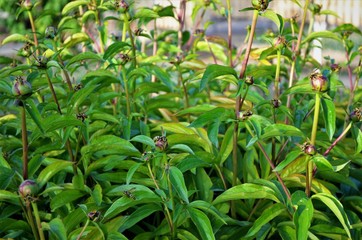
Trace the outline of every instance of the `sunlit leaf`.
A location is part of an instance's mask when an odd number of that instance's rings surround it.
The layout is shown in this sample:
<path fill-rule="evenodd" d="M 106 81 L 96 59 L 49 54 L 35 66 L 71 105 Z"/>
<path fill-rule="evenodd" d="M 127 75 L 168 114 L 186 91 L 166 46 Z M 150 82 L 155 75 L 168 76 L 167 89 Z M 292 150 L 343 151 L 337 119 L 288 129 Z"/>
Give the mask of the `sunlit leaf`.
<path fill-rule="evenodd" d="M 186 203 L 189 203 L 188 196 L 187 188 L 186 187 L 184 178 L 182 173 L 177 167 L 171 166 L 169 170 L 170 180 L 177 193 L 182 200 Z"/>
<path fill-rule="evenodd" d="M 233 68 L 226 66 L 214 64 L 212 64 L 207 67 L 201 80 L 200 85 L 200 91 L 204 89 L 206 86 L 206 84 L 212 80 L 213 80 L 218 77 L 226 75 L 231 75 L 235 77 L 235 79 L 238 79 L 238 76 L 236 72 Z"/>

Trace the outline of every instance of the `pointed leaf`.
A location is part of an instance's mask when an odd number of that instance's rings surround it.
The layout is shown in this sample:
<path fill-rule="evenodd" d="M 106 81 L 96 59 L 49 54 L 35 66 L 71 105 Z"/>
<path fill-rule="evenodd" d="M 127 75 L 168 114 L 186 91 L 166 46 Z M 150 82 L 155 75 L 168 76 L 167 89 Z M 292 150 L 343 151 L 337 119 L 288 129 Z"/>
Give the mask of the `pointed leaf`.
<path fill-rule="evenodd" d="M 326 131 L 330 141 L 331 141 L 335 132 L 336 126 L 336 115 L 335 106 L 333 102 L 333 101 L 330 100 L 325 98 L 321 98 L 321 107 L 322 105 L 324 119 Z"/>
<path fill-rule="evenodd" d="M 336 40 L 340 42 L 341 40 L 339 36 L 333 32 L 331 31 L 321 31 L 317 32 L 313 32 L 306 37 L 302 42 L 302 44 L 304 44 L 311 41 L 312 40 L 318 38 L 327 38 Z"/>
<path fill-rule="evenodd" d="M 61 219 L 59 218 L 53 218 L 49 223 L 50 232 L 56 236 L 56 239 L 61 240 L 67 240 L 67 236 L 65 227 Z"/>
<path fill-rule="evenodd" d="M 317 199 L 324 203 L 335 215 L 338 219 L 342 225 L 346 233 L 351 240 L 351 233 L 350 231 L 351 227 L 349 222 L 348 217 L 344 209 L 342 204 L 333 195 L 325 193 L 317 193 L 310 198 L 313 199 Z"/>
<path fill-rule="evenodd" d="M 74 163 L 68 161 L 60 160 L 56 160 L 56 161 L 45 168 L 41 171 L 37 179 L 40 188 L 41 188 L 56 174 L 61 171 L 65 170 L 67 167 L 71 167 Z"/>
<path fill-rule="evenodd" d="M 278 198 L 276 197 L 275 192 L 271 189 L 265 186 L 263 186 L 256 184 L 250 183 L 246 183 L 231 188 L 227 190 L 216 198 L 213 203 L 213 205 L 224 202 L 232 200 L 249 199 L 264 199 L 262 198 L 270 199 L 276 202 L 279 202 Z"/>
<path fill-rule="evenodd" d="M 68 67 L 74 63 L 84 61 L 82 60 L 87 60 L 91 59 L 93 60 L 97 60 L 99 61 L 103 59 L 97 54 L 92 52 L 84 52 L 79 54 L 78 54 L 70 59 L 67 64 L 66 67 Z"/>
<path fill-rule="evenodd" d="M 82 5 L 86 5 L 89 4 L 89 1 L 81 0 L 75 0 L 77 1 L 73 1 L 68 3 L 63 7 L 62 11 L 62 15 L 66 15 L 68 13 L 73 9 L 78 7 Z"/>
<path fill-rule="evenodd" d="M 187 210 L 193 222 L 196 226 L 200 235 L 203 240 L 211 240 L 215 239 L 215 238 L 210 220 L 209 219 L 206 214 L 205 214 L 201 211 L 195 208 L 189 207 L 188 206 Z"/>
<path fill-rule="evenodd" d="M 128 43 L 124 42 L 115 42 L 109 46 L 105 52 L 103 56 L 104 61 L 105 60 L 109 60 L 108 59 L 113 57 L 118 53 L 119 53 L 124 50 L 130 48 L 130 45 Z"/>
<path fill-rule="evenodd" d="M 226 66 L 214 64 L 212 64 L 207 67 L 201 80 L 200 85 L 200 91 L 201 91 L 205 88 L 207 83 L 212 80 L 220 76 L 229 75 L 231 75 L 235 77 L 235 79 L 238 79 L 238 76 L 236 72 L 233 68 Z"/>
<path fill-rule="evenodd" d="M 288 213 L 287 209 L 286 208 L 283 204 L 279 203 L 276 203 L 264 210 L 261 216 L 255 221 L 253 225 L 249 230 L 245 237 L 251 237 L 256 235 L 261 229 L 264 225 L 268 223 L 272 220 L 279 215 L 286 213 Z"/>
<path fill-rule="evenodd" d="M 280 34 L 283 32 L 284 24 L 283 17 L 280 15 L 271 10 L 267 9 L 260 15 L 267 18 L 274 22 L 277 26 Z"/>
<path fill-rule="evenodd" d="M 185 203 L 189 203 L 188 196 L 187 188 L 186 187 L 184 178 L 182 173 L 177 167 L 171 166 L 169 170 L 169 175 L 172 186 L 174 187 L 178 195 Z"/>
<path fill-rule="evenodd" d="M 290 125 L 280 124 L 274 124 L 267 126 L 264 130 L 264 134 L 259 138 L 263 139 L 267 139 L 273 137 L 289 137 L 293 136 L 302 137 L 304 140 L 305 136 L 304 133 L 302 131 L 295 127 Z"/>
<path fill-rule="evenodd" d="M 202 114 L 194 121 L 188 126 L 191 127 L 196 127 L 194 128 L 202 127 L 209 123 L 214 121 L 219 118 L 224 114 L 226 110 L 223 108 L 216 108 Z"/>

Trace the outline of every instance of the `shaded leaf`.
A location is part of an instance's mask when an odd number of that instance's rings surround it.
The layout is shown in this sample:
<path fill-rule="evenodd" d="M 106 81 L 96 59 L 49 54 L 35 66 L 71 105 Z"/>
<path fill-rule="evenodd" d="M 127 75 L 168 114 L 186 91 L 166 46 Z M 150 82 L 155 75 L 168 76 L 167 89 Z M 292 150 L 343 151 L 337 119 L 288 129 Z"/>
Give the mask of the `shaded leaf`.
<path fill-rule="evenodd" d="M 324 119 L 326 131 L 330 141 L 333 139 L 333 136 L 335 132 L 336 126 L 336 114 L 334 102 L 330 100 L 325 98 L 321 98 L 321 107 L 322 105 Z"/>
<path fill-rule="evenodd" d="M 201 91 L 205 88 L 207 83 L 212 80 L 220 76 L 229 75 L 231 75 L 235 77 L 235 79 L 238 79 L 238 76 L 236 72 L 233 68 L 226 66 L 214 64 L 207 66 L 200 83 L 200 91 Z"/>
<path fill-rule="evenodd" d="M 304 140 L 305 136 L 304 133 L 302 131 L 295 127 L 290 125 L 280 124 L 274 124 L 267 126 L 264 130 L 264 134 L 259 138 L 263 139 L 267 139 L 273 137 L 289 137 L 293 136 L 302 137 Z"/>
<path fill-rule="evenodd" d="M 172 186 L 174 187 L 179 196 L 185 203 L 189 203 L 188 196 L 187 188 L 186 187 L 184 178 L 182 173 L 177 167 L 171 166 L 169 170 L 169 175 Z"/>
<path fill-rule="evenodd" d="M 209 219 L 206 214 L 205 214 L 201 211 L 195 208 L 189 207 L 188 206 L 187 210 L 194 224 L 195 224 L 202 239 L 206 240 L 210 240 L 215 239 L 215 237 L 213 233 L 213 231 L 210 220 Z"/>
<path fill-rule="evenodd" d="M 53 218 L 49 223 L 50 232 L 56 236 L 56 239 L 61 240 L 67 240 L 67 236 L 65 227 L 61 219 L 59 218 Z"/>

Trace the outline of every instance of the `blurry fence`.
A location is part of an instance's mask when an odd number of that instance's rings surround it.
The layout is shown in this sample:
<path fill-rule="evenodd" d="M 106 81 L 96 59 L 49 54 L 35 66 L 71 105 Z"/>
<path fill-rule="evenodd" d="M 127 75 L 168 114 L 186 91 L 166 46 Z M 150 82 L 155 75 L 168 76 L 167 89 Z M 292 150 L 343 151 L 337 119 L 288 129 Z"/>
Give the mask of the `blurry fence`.
<path fill-rule="evenodd" d="M 351 23 L 358 27 L 362 27 L 362 0 L 314 0 L 313 2 L 317 4 L 322 4 L 322 10 L 330 10 L 336 13 L 340 17 L 321 15 L 323 16 L 318 17 L 317 21 L 324 21 L 328 25 L 337 25 L 343 23 Z M 278 13 L 285 18 L 289 18 L 298 13 L 300 17 L 303 9 L 291 0 L 273 0 L 268 7 Z M 233 18 L 247 18 L 251 17 L 252 11 L 239 13 L 238 10 L 251 6 L 250 0 L 231 0 L 231 3 L 233 11 Z M 177 9 L 179 6 L 180 0 L 135 0 L 136 4 L 139 6 L 148 6 L 150 7 L 155 4 L 159 4 L 163 6 L 170 5 L 170 1 Z M 177 27 L 176 21 L 168 20 L 160 22 L 160 27 L 170 28 Z M 194 1 L 187 1 L 187 16 L 190 16 L 192 12 Z M 213 18 L 218 17 L 216 13 L 209 11 L 207 17 L 208 18 Z M 221 0 L 223 6 L 226 8 L 226 0 Z M 304 0 L 299 0 L 303 6 Z M 190 22 L 190 18 L 186 19 Z"/>

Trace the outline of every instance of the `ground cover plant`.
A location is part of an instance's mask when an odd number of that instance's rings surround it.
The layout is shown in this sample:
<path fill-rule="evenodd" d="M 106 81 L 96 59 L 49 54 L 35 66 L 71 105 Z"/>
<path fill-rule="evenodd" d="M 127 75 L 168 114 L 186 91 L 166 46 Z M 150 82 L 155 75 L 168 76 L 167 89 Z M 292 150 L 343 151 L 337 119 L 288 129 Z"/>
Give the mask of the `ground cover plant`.
<path fill-rule="evenodd" d="M 6 46 L 15 42 L 24 44 L 14 58 L 1 57 L 0 84 L 1 109 L 0 128 L 0 237 L 7 239 L 303 239 L 361 239 L 362 134 L 361 129 L 362 114 L 360 78 L 362 49 L 360 45 L 361 31 L 351 24 L 345 23 L 325 31 L 315 32 L 306 26 L 318 15 L 334 13 L 312 1 L 292 1 L 300 7 L 299 17 L 286 18 L 276 9 L 270 9 L 268 0 L 240 1 L 240 9 L 231 9 L 230 0 L 225 4 L 217 0 L 180 0 L 180 6 L 137 7 L 132 1 L 118 0 L 32 1 L 26 0 L 14 7 L 2 6 L 15 16 L 6 20 L 16 29 L 1 42 Z M 344 60 L 337 63 L 333 56 L 326 56 L 321 64 L 310 54 L 316 40 L 323 43 L 327 38 L 343 47 Z M 213 11 L 228 20 L 228 38 L 208 35 L 206 30 L 212 23 L 201 24 L 206 11 Z M 232 15 L 243 15 L 250 11 L 254 14 L 240 47 L 232 44 Z M 259 18 L 267 19 L 275 24 L 274 31 L 255 34 Z M 178 21 L 179 29 L 159 30 L 157 22 L 171 17 Z M 192 13 L 193 29 L 185 29 L 185 16 L 188 1 L 196 4 Z M 347 82 L 341 82 L 340 70 L 347 70 Z M 269 47 L 253 47 L 254 40 L 266 43 Z M 110 34 L 109 27 L 112 23 L 121 34 Z"/>

